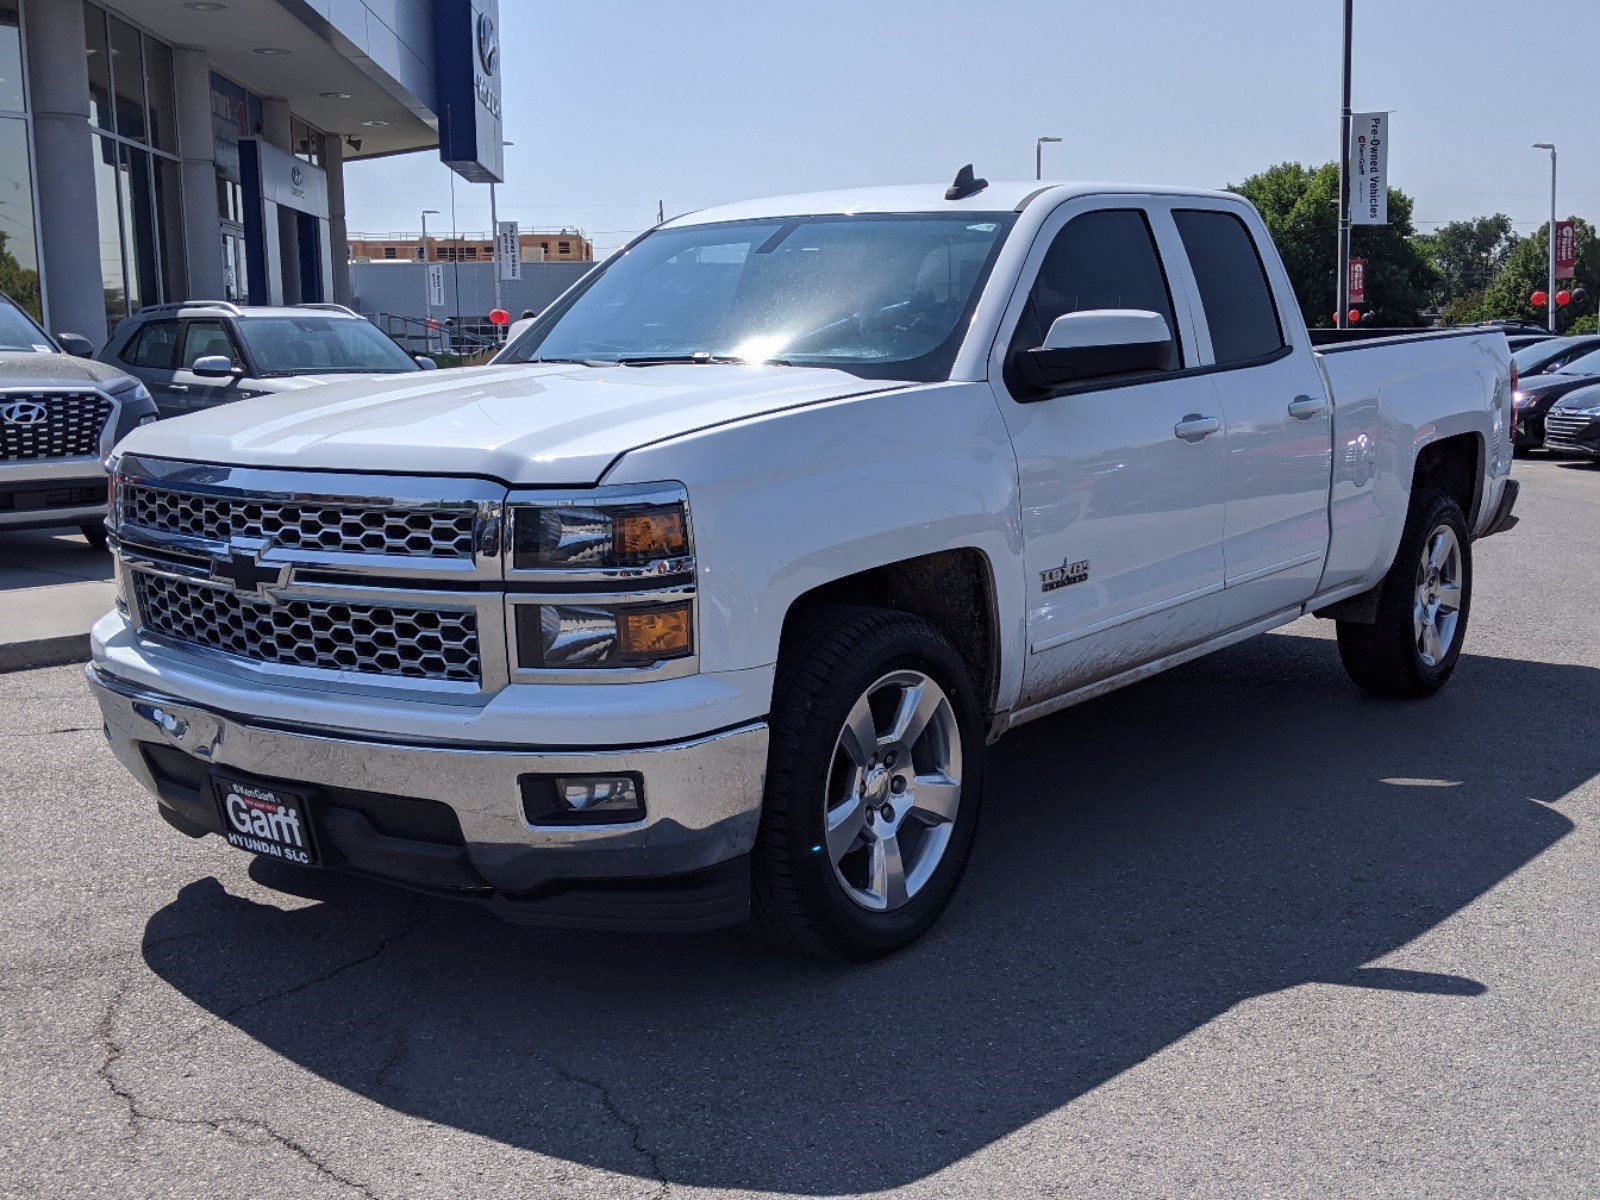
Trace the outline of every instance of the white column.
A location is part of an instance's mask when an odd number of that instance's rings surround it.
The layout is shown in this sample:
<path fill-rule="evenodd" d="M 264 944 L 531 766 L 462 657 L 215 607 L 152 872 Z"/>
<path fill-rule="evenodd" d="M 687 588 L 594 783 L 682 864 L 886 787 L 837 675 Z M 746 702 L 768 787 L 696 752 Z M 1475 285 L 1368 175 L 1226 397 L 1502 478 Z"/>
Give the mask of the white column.
<path fill-rule="evenodd" d="M 210 64 L 203 49 L 178 47 L 173 49 L 173 63 L 177 129 L 183 193 L 183 222 L 187 269 L 187 299 L 219 299 L 225 296 L 220 214 L 218 204 L 211 108 Z"/>
<path fill-rule="evenodd" d="M 89 97 L 83 6 L 78 3 L 49 0 L 28 3 L 24 19 L 33 117 L 40 262 L 49 330 L 80 333 L 99 346 L 108 336 L 95 212 L 94 139 L 89 122 Z"/>
<path fill-rule="evenodd" d="M 328 238 L 330 245 L 328 264 L 331 281 L 331 299 L 336 303 L 351 306 L 354 300 L 348 260 L 348 232 L 343 172 L 344 158 L 343 135 L 329 131 L 325 136 L 322 165 L 326 173 L 328 210 Z"/>

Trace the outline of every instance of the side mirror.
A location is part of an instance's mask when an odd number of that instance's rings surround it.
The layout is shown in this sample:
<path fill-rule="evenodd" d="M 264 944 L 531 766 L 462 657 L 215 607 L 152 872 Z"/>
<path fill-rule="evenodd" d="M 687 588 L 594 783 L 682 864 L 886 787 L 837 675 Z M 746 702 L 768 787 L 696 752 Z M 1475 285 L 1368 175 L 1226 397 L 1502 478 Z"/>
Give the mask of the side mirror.
<path fill-rule="evenodd" d="M 190 369 L 194 374 L 209 377 L 232 376 L 235 372 L 234 364 L 228 356 L 220 355 L 204 355 L 195 359 Z"/>
<path fill-rule="evenodd" d="M 1175 342 L 1163 315 L 1143 310 L 1104 309 L 1067 313 L 1054 320 L 1042 347 L 1020 352 L 1017 364 L 1022 380 L 1035 388 L 1050 388 L 1083 381 L 1165 369 L 1170 361 Z"/>
<path fill-rule="evenodd" d="M 426 355 L 417 354 L 412 356 L 422 370 L 433 370 L 437 369 L 437 363 L 433 358 Z"/>
<path fill-rule="evenodd" d="M 67 354 L 78 357 L 89 359 L 93 358 L 95 351 L 94 344 L 87 338 L 80 334 L 68 332 L 57 332 L 56 340 Z"/>

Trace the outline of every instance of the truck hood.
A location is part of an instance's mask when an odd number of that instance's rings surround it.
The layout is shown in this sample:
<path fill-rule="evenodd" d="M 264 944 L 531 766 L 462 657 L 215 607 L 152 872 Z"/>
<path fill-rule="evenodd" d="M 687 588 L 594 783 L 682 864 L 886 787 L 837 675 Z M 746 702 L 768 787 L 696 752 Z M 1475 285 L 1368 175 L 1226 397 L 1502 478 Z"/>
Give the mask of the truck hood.
<path fill-rule="evenodd" d="M 489 477 L 515 485 L 587 485 L 598 481 L 611 463 L 630 449 L 709 427 L 783 409 L 906 386 L 829 369 L 735 364 L 648 366 L 513 365 L 443 370 L 310 388 L 227 404 L 140 428 L 118 445 L 118 453 L 229 465 Z"/>

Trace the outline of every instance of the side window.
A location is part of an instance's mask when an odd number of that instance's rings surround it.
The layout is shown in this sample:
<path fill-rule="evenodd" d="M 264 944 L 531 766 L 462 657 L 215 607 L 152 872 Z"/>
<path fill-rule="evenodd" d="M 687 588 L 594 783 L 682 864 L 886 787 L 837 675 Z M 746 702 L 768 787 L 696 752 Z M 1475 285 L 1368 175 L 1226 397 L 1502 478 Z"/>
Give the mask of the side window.
<path fill-rule="evenodd" d="M 174 369 L 177 359 L 177 345 L 180 326 L 176 321 L 160 321 L 147 324 L 140 329 L 123 349 L 120 356 L 124 361 L 133 366 L 156 369 Z"/>
<path fill-rule="evenodd" d="M 1136 209 L 1100 210 L 1075 217 L 1061 230 L 1047 252 L 1012 339 L 1012 353 L 1041 346 L 1054 320 L 1070 312 L 1100 309 L 1135 309 L 1156 312 L 1165 318 L 1174 338 L 1173 351 L 1163 370 L 1175 370 L 1181 366 L 1177 327 L 1169 288 L 1146 216 Z"/>
<path fill-rule="evenodd" d="M 1281 349 L 1285 344 L 1274 299 L 1259 252 L 1245 224 L 1234 214 L 1215 211 L 1174 211 L 1174 219 L 1194 273 L 1210 333 L 1216 363 L 1223 366 L 1257 359 Z"/>
<path fill-rule="evenodd" d="M 220 321 L 195 321 L 189 322 L 181 361 L 186 368 L 191 368 L 198 358 L 211 355 L 221 355 L 229 358 L 236 367 L 242 365 L 226 330 Z"/>

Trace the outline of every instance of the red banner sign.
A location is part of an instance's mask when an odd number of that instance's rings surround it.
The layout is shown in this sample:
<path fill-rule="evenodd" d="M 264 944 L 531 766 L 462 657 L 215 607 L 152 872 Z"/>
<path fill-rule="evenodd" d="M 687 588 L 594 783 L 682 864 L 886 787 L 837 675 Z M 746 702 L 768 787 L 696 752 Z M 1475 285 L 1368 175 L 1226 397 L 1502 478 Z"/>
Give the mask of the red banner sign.
<path fill-rule="evenodd" d="M 1571 279 L 1575 278 L 1576 252 L 1576 229 L 1573 220 L 1557 222 L 1555 235 L 1556 263 L 1556 279 Z"/>
<path fill-rule="evenodd" d="M 1352 304 L 1365 303 L 1365 273 L 1366 263 L 1364 259 L 1352 258 L 1349 263 L 1349 299 Z"/>

